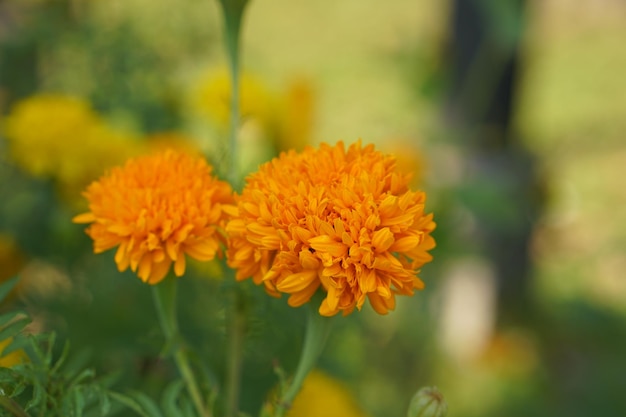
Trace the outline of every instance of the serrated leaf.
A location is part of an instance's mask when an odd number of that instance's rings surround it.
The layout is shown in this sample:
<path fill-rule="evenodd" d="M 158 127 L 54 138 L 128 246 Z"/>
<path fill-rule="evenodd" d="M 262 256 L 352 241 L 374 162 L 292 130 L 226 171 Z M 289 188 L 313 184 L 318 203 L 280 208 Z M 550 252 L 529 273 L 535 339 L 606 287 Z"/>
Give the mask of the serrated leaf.
<path fill-rule="evenodd" d="M 23 382 L 19 382 L 12 387 L 12 392 L 8 395 L 11 397 L 16 397 L 20 395 L 26 388 L 26 384 Z"/>
<path fill-rule="evenodd" d="M 75 392 L 70 392 L 61 398 L 60 410 L 60 414 L 67 417 L 74 417 L 73 409 L 74 407 L 74 401 L 76 394 Z"/>
<path fill-rule="evenodd" d="M 33 335 L 34 334 L 25 335 L 21 334 L 15 337 L 19 341 L 22 337 L 28 342 L 24 344 L 23 348 L 26 354 L 33 366 L 43 366 L 47 368 L 44 363 L 44 353 L 41 347 L 42 342 L 45 338 L 43 334 L 39 334 Z"/>
<path fill-rule="evenodd" d="M 8 368 L 0 367 L 0 384 L 10 384 L 14 383 L 17 377 L 14 371 L 10 368 Z"/>
<path fill-rule="evenodd" d="M 137 391 L 133 391 L 126 395 L 112 392 L 108 392 L 112 398 L 125 405 L 143 417 L 164 417 L 154 400 L 142 393 Z"/>
<path fill-rule="evenodd" d="M 195 408 L 191 402 L 183 398 L 181 402 L 181 410 L 183 411 L 182 416 L 185 417 L 196 417 L 197 415 Z"/>
<path fill-rule="evenodd" d="M 181 416 L 182 412 L 178 406 L 177 401 L 184 386 L 183 380 L 176 380 L 169 384 L 166 388 L 163 393 L 162 406 L 165 413 L 167 417 L 177 417 Z"/>
<path fill-rule="evenodd" d="M 124 405 L 142 417 L 152 417 L 144 411 L 142 407 L 135 399 L 119 393 L 109 392 L 109 396 L 113 399 L 120 403 Z"/>
<path fill-rule="evenodd" d="M 5 347 L 2 353 L 3 356 L 7 355 L 17 350 L 25 348 L 30 345 L 30 338 L 26 337 L 21 334 L 17 334 L 13 339 L 9 345 Z"/>
<path fill-rule="evenodd" d="M 49 345 L 51 340 L 53 338 L 53 334 L 38 334 L 36 335 L 29 335 L 30 343 L 27 354 L 33 363 L 45 367 L 46 369 L 49 368 L 49 364 L 47 361 L 48 350 L 44 351 L 44 347 Z"/>
<path fill-rule="evenodd" d="M 143 393 L 138 391 L 134 391 L 129 395 L 132 395 L 148 414 L 151 417 L 164 417 L 155 401 Z"/>
<path fill-rule="evenodd" d="M 111 402 L 109 397 L 105 391 L 99 388 L 98 391 L 98 397 L 100 405 L 100 415 L 103 416 L 107 415 L 110 412 L 111 408 Z"/>
<path fill-rule="evenodd" d="M 53 359 L 53 350 L 56 338 L 56 334 L 52 331 L 48 336 L 46 341 L 47 345 L 47 349 L 43 357 L 44 363 L 47 367 L 51 367 L 51 366 Z"/>
<path fill-rule="evenodd" d="M 90 369 L 85 369 L 81 372 L 68 384 L 68 388 L 72 389 L 73 388 L 85 380 L 91 378 L 95 375 L 95 371 L 94 370 L 89 368 Z"/>
<path fill-rule="evenodd" d="M 83 390 L 79 388 L 73 390 L 74 396 L 73 394 L 74 400 L 74 417 L 82 417 L 83 411 L 85 407 L 85 400 Z"/>
<path fill-rule="evenodd" d="M 33 387 L 33 396 L 26 405 L 25 410 L 28 411 L 29 409 L 37 407 L 39 404 L 43 403 L 46 396 L 45 390 L 39 383 L 35 383 Z"/>
<path fill-rule="evenodd" d="M 112 386 L 117 382 L 119 381 L 119 380 L 122 375 L 122 371 L 120 370 L 116 370 L 114 371 L 109 373 L 98 377 L 97 381 L 100 388 L 100 389 L 104 388 L 108 388 Z"/>
<path fill-rule="evenodd" d="M 14 310 L 0 315 L 0 328 L 2 328 L 6 326 L 7 325 L 19 315 L 25 316 L 26 318 L 27 314 L 24 311 L 20 310 Z"/>
<path fill-rule="evenodd" d="M 0 284 L 0 301 L 3 301 L 14 287 L 16 286 L 18 281 L 20 277 L 16 276 Z"/>
<path fill-rule="evenodd" d="M 21 332 L 25 326 L 31 322 L 31 319 L 28 317 L 22 317 L 15 320 L 0 330 L 0 341 L 1 341 L 14 336 Z"/>
<path fill-rule="evenodd" d="M 60 368 L 63 364 L 67 358 L 69 354 L 69 343 L 67 340 L 63 348 L 62 352 L 59 358 L 55 363 L 53 367 L 49 370 L 51 375 L 57 373 Z M 54 341 L 52 341 L 52 346 L 54 343 Z"/>
<path fill-rule="evenodd" d="M 26 386 L 23 376 L 17 372 L 12 368 L 0 368 L 0 384 L 3 384 L 4 395 L 10 398 L 20 395 L 24 390 Z"/>
<path fill-rule="evenodd" d="M 8 398 L 1 394 L 0 393 L 0 397 L 2 397 L 2 401 L 0 407 L 10 412 L 11 415 L 17 417 L 30 417 L 20 406 L 17 402 L 12 399 Z M 2 414 L 3 416 L 6 414 Z"/>

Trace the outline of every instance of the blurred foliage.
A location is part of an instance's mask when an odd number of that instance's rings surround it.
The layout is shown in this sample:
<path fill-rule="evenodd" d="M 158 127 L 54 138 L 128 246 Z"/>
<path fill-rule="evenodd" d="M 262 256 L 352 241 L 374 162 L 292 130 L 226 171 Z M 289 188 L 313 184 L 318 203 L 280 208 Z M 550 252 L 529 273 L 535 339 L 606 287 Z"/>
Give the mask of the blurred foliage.
<path fill-rule="evenodd" d="M 437 117 L 450 71 L 443 63 L 446 6 L 433 0 L 417 7 L 407 0 L 391 4 L 322 1 L 305 4 L 252 0 L 245 36 L 248 69 L 272 104 L 261 104 L 262 123 L 247 113 L 244 119 L 242 165 L 252 168 L 280 150 L 322 140 L 363 138 L 395 152 L 408 169 L 417 170 L 416 185 L 429 189 L 429 204 L 438 223 L 435 262 L 422 270 L 428 288 L 411 300 L 400 300 L 396 311 L 384 318 L 366 310 L 337 322 L 320 365 L 320 390 L 329 390 L 373 416 L 404 415 L 412 395 L 422 385 L 438 385 L 455 416 L 610 416 L 626 414 L 621 389 L 626 362 L 624 255 L 626 233 L 620 170 L 626 161 L 622 145 L 624 89 L 618 88 L 626 65 L 619 43 L 624 34 L 623 5 L 587 0 L 577 7 L 554 1 L 535 2 L 529 11 L 524 75 L 517 124 L 526 144 L 540 156 L 541 168 L 548 176 L 549 209 L 537 225 L 533 239 L 535 285 L 532 292 L 539 305 L 524 323 L 494 330 L 477 356 L 460 362 L 443 351 L 440 340 L 444 279 L 451 264 L 460 257 L 483 255 L 476 215 L 496 228 L 513 229 L 520 214 L 519 195 L 510 195 L 509 178 L 490 178 L 489 172 L 467 183 L 467 156 L 453 144 Z M 19 309 L 33 320 L 22 334 L 23 320 L 3 329 L 0 383 L 5 394 L 35 409 L 52 403 L 60 415 L 115 415 L 136 415 L 132 410 L 154 407 L 187 407 L 175 367 L 161 356 L 163 342 L 149 294 L 136 276 L 117 272 L 111 254 L 93 256 L 89 239 L 70 220 L 80 205 L 68 197 L 110 165 L 104 151 L 76 153 L 73 160 L 92 168 L 70 192 L 59 184 L 58 167 L 37 178 L 14 158 L 4 116 L 0 127 L 0 280 L 20 275 L 19 283 L 1 306 L 5 326 Z M 208 153 L 219 162 L 223 127 L 190 103 L 205 89 L 204 75 L 221 71 L 219 28 L 214 6 L 207 1 L 166 1 L 6 0 L 0 3 L 0 109 L 6 117 L 34 94 L 51 93 L 83 99 L 111 131 L 124 132 L 125 143 L 148 148 L 174 142 Z M 294 370 L 302 341 L 303 311 L 268 297 L 248 282 L 238 286 L 247 301 L 241 410 L 255 415 L 278 383 L 275 368 Z M 202 370 L 207 385 L 218 383 L 225 373 L 226 316 L 234 287 L 205 268 L 224 270 L 217 264 L 192 268 L 180 285 L 182 330 L 195 358 L 208 358 L 213 372 Z M 219 108 L 229 89 L 222 84 L 217 95 L 206 98 Z M 21 348 L 29 360 L 11 367 L 7 360 Z M 35 122 L 37 131 L 48 132 L 53 121 Z M 320 20 L 331 29 L 320 34 Z M 82 135 L 75 146 L 87 144 Z"/>

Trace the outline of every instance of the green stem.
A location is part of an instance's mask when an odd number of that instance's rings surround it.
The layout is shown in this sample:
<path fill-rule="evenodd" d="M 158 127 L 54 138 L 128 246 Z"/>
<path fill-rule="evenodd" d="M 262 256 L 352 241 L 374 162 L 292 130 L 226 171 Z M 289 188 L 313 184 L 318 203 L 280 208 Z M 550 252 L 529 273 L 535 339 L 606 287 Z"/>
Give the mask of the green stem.
<path fill-rule="evenodd" d="M 196 409 L 200 417 L 212 417 L 211 411 L 205 407 L 200 390 L 190 366 L 188 356 L 181 340 L 176 313 L 176 302 L 177 278 L 172 277 L 168 277 L 160 283 L 152 286 L 155 305 L 160 324 L 166 340 L 166 352 L 172 352 L 175 363 L 181 375 Z"/>
<path fill-rule="evenodd" d="M 228 179 L 234 190 L 240 190 L 240 173 L 238 161 L 238 133 L 240 125 L 240 79 L 239 46 L 242 21 L 246 5 L 249 0 L 219 0 L 223 12 L 224 22 L 225 43 L 229 66 L 231 87 L 230 118 L 230 126 L 228 146 L 229 152 Z M 230 316 L 229 339 L 229 351 L 225 387 L 225 417 L 234 417 L 238 415 L 239 411 L 238 407 L 241 378 L 243 341 L 245 333 L 245 319 L 244 304 L 241 292 L 235 287 L 233 293 L 233 301 Z"/>
<path fill-rule="evenodd" d="M 239 288 L 233 288 L 233 306 L 231 312 L 229 331 L 229 350 L 227 374 L 226 380 L 225 411 L 225 417 L 233 417 L 238 415 L 238 407 L 240 386 L 241 380 L 243 345 L 246 325 L 245 304 L 243 297 Z"/>
<path fill-rule="evenodd" d="M 22 409 L 20 405 L 12 399 L 4 395 L 0 395 L 0 406 L 9 412 L 14 416 L 19 417 L 31 417 L 28 413 Z"/>
<path fill-rule="evenodd" d="M 237 157 L 238 151 L 238 144 L 237 135 L 240 124 L 240 105 L 239 46 L 241 29 L 243 16 L 247 0 L 219 0 L 222 7 L 224 22 L 225 43 L 229 66 L 231 86 L 230 119 L 229 146 L 230 157 L 229 164 L 229 180 L 234 189 L 239 189 L 239 174 Z"/>
<path fill-rule="evenodd" d="M 315 307 L 316 303 L 312 300 L 309 304 L 309 308 L 306 329 L 305 337 L 302 354 L 293 379 L 288 388 L 282 396 L 276 410 L 275 417 L 283 417 L 291 406 L 293 401 L 300 390 L 305 379 L 314 366 L 317 360 L 322 352 L 331 328 L 331 318 L 327 317 L 321 316 Z"/>

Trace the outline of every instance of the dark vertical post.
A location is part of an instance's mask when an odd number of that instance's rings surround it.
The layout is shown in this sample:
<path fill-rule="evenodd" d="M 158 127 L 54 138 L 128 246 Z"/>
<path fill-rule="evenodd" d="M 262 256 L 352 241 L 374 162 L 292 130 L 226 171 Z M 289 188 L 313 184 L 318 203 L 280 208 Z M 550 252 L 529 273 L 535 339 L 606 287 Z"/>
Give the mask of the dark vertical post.
<path fill-rule="evenodd" d="M 462 186 L 469 197 L 463 202 L 476 218 L 477 225 L 473 239 L 483 253 L 494 265 L 497 281 L 498 310 L 500 323 L 519 320 L 527 316 L 530 307 L 529 280 L 530 266 L 529 245 L 533 224 L 538 214 L 541 200 L 536 180 L 534 159 L 523 147 L 512 126 L 519 76 L 520 44 L 524 23 L 524 0 L 453 0 L 450 49 L 449 53 L 451 73 L 450 86 L 445 112 L 446 122 L 466 154 L 468 178 Z"/>

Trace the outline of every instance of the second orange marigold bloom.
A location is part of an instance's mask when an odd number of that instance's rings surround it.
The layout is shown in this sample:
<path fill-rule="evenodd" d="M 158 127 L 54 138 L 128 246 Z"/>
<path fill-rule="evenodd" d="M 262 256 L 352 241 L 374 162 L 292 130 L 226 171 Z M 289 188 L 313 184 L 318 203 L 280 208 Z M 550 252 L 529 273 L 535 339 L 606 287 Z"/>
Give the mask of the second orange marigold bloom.
<path fill-rule="evenodd" d="M 376 151 L 373 145 L 362 147 L 360 142 L 346 149 L 341 141 L 335 147 L 323 143 L 319 150 L 309 147 L 302 153 L 290 151 L 261 166 L 258 172 L 249 176 L 226 228 L 229 237 L 228 264 L 237 270 L 237 280 L 252 277 L 256 284 L 263 284 L 270 295 L 289 294 L 288 304 L 295 307 L 305 304 L 320 287 L 327 293 L 319 308 L 320 315 L 331 316 L 341 311 L 344 315 L 361 308 L 367 298 L 378 313 L 384 314 L 395 308 L 395 294 L 412 295 L 414 290 L 423 288 L 423 283 L 416 275 L 420 267 L 432 259 L 428 251 L 436 245 L 430 233 L 436 228 L 431 214 L 424 214 L 425 193 L 408 190 L 409 176 L 395 171 L 395 158 Z"/>

